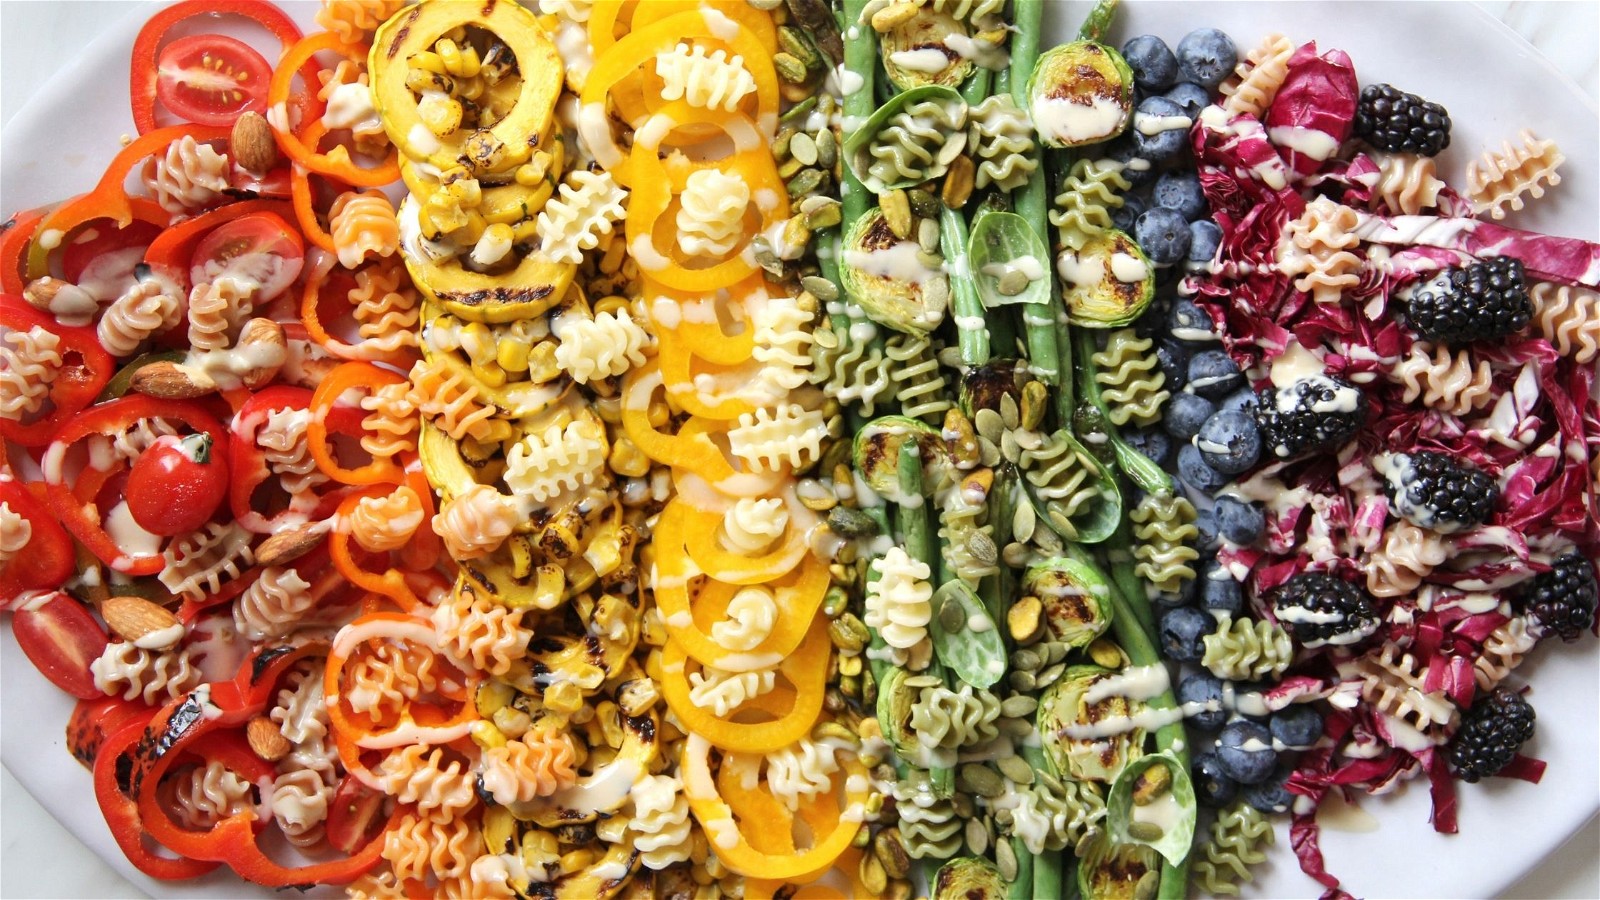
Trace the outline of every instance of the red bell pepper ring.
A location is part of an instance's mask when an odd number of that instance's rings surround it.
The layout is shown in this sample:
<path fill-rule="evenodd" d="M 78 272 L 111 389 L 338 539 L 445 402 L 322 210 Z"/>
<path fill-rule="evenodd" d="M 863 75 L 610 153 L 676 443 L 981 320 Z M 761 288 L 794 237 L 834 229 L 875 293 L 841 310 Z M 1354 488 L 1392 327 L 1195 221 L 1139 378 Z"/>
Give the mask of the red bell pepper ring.
<path fill-rule="evenodd" d="M 229 504 L 234 517 L 243 528 L 256 533 L 269 534 L 285 528 L 323 519 L 333 512 L 339 498 L 328 490 L 315 490 L 289 497 L 288 506 L 268 516 L 255 508 L 259 490 L 275 477 L 270 468 L 263 449 L 257 442 L 257 435 L 272 413 L 284 410 L 309 410 L 313 395 L 309 389 L 287 385 L 276 385 L 250 395 L 234 416 L 231 423 L 232 444 L 229 462 L 231 474 Z"/>
<path fill-rule="evenodd" d="M 398 149 L 392 146 L 380 165 L 370 168 L 357 165 L 351 158 L 348 150 L 341 145 L 325 153 L 319 150 L 317 142 L 307 137 L 313 121 L 303 117 L 298 125 L 288 122 L 286 105 L 294 76 L 299 72 L 308 90 L 316 90 L 316 76 L 306 79 L 302 68 L 314 64 L 315 55 L 322 52 L 337 53 L 355 62 L 365 62 L 370 49 L 365 45 L 346 46 L 335 32 L 318 32 L 304 38 L 288 49 L 274 71 L 268 96 L 268 120 L 275 132 L 280 146 L 293 161 L 310 171 L 333 177 L 356 187 L 383 187 L 400 179 Z"/>
<path fill-rule="evenodd" d="M 74 757 L 90 771 L 108 739 L 114 736 L 130 723 L 136 723 L 141 729 L 153 716 L 157 708 L 138 702 L 125 700 L 118 696 L 81 700 L 76 704 L 65 731 L 67 748 Z"/>
<path fill-rule="evenodd" d="M 360 422 L 367 414 L 357 406 L 343 402 L 347 391 L 365 394 L 386 385 L 406 382 L 403 375 L 365 362 L 351 361 L 337 366 L 325 376 L 317 388 L 311 402 L 313 416 L 307 430 L 308 449 L 321 470 L 335 480 L 351 485 L 398 484 L 406 479 L 401 463 L 391 458 L 373 457 L 367 464 L 349 469 L 340 463 L 337 451 L 329 439 L 330 433 L 358 439 L 364 433 Z M 354 412 L 354 427 L 349 426 Z"/>
<path fill-rule="evenodd" d="M 132 48 L 130 68 L 130 84 L 133 118 L 140 135 L 156 129 L 155 107 L 159 74 L 156 64 L 161 46 L 168 32 L 176 25 L 192 18 L 234 15 L 255 21 L 277 38 L 285 51 L 301 39 L 302 32 L 292 19 L 275 5 L 254 0 L 185 0 L 156 12 L 140 31 Z M 302 117 L 320 117 L 323 110 L 313 91 L 299 98 Z M 317 67 L 313 61 L 305 66 L 302 75 L 312 85 L 316 84 Z"/>
<path fill-rule="evenodd" d="M 212 872 L 220 866 L 218 862 L 158 855 L 147 845 L 137 800 L 130 793 L 126 776 L 119 777 L 119 760 L 128 758 L 144 737 L 147 718 L 128 721 L 117 731 L 105 739 L 91 766 L 96 799 L 112 836 L 131 864 L 150 877 L 165 880 L 193 879 Z M 155 710 L 144 708 L 153 717 Z"/>
<path fill-rule="evenodd" d="M 160 554 L 131 556 L 125 553 L 105 529 L 99 504 L 94 496 L 83 498 L 66 482 L 65 459 L 68 450 L 87 438 L 98 435 L 109 436 L 120 434 L 141 420 L 159 418 L 181 425 L 191 433 L 210 434 L 215 446 L 226 446 L 228 430 L 208 412 L 204 405 L 193 401 L 159 400 L 142 395 L 128 395 L 86 409 L 64 426 L 46 450 L 41 463 L 45 478 L 50 506 L 69 532 L 102 562 L 125 574 L 137 576 L 157 574 L 165 564 Z M 79 481 L 95 472 L 104 483 L 106 470 L 93 466 L 91 459 Z"/>
<path fill-rule="evenodd" d="M 344 671 L 350 658 L 358 654 L 362 645 L 374 640 L 403 641 L 442 655 L 438 634 L 429 620 L 405 613 L 375 612 L 359 617 L 340 630 L 329 650 L 324 677 L 324 693 L 328 703 L 329 721 L 341 756 L 350 772 L 362 772 L 365 768 L 359 757 L 361 750 L 394 748 L 416 743 L 444 743 L 467 736 L 471 723 L 479 718 L 473 700 L 481 675 L 463 672 L 458 691 L 440 691 L 456 705 L 452 710 L 439 703 L 410 702 L 395 721 L 382 721 L 349 708 L 343 694 Z"/>
<path fill-rule="evenodd" d="M 38 226 L 50 212 L 51 206 L 15 213 L 0 226 L 0 293 L 20 296 L 26 284 L 25 274 L 28 251 Z"/>
<path fill-rule="evenodd" d="M 31 534 L 25 548 L 0 568 L 0 600 L 12 601 L 25 591 L 45 589 L 58 589 L 74 572 L 75 554 L 71 539 L 53 514 L 20 482 L 0 473 L 0 503 L 31 525 Z"/>
<path fill-rule="evenodd" d="M 94 328 L 63 326 L 52 317 L 34 309 L 20 296 L 0 294 L 0 327 L 25 332 L 37 326 L 54 334 L 60 339 L 56 350 L 62 358 L 62 365 L 49 387 L 48 398 L 53 409 L 27 423 L 0 417 L 0 438 L 30 448 L 46 445 L 68 420 L 90 404 L 115 374 L 115 361 L 101 346 Z"/>

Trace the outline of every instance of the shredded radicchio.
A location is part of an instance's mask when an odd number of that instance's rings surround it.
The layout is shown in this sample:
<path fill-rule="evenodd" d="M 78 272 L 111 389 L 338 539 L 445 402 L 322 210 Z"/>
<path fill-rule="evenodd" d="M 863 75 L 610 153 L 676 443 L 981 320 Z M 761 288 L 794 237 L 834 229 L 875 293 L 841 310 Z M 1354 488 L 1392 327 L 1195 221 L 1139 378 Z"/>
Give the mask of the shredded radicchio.
<path fill-rule="evenodd" d="M 1457 795 L 1446 744 L 1459 716 L 1497 678 L 1484 650 L 1512 625 L 1538 630 L 1518 606 L 1519 586 L 1574 547 L 1590 560 L 1600 557 L 1600 503 L 1591 461 L 1600 447 L 1600 408 L 1593 398 L 1595 368 L 1564 357 L 1533 327 L 1514 339 L 1466 348 L 1475 371 L 1487 364 L 1487 388 L 1466 409 L 1441 402 L 1431 407 L 1407 385 L 1400 363 L 1426 350 L 1404 325 L 1401 299 L 1409 286 L 1444 269 L 1499 255 L 1520 259 L 1529 280 L 1592 287 L 1600 285 L 1600 246 L 1586 240 L 1539 235 L 1472 218 L 1472 205 L 1447 186 L 1438 191 L 1432 208 L 1411 216 L 1387 207 L 1378 189 L 1382 157 L 1349 140 L 1359 88 L 1349 56 L 1307 44 L 1292 55 L 1283 87 L 1260 117 L 1218 105 L 1202 111 L 1191 132 L 1201 183 L 1224 235 L 1209 266 L 1186 277 L 1181 289 L 1211 314 L 1225 347 L 1260 389 L 1268 385 L 1271 363 L 1295 344 L 1317 353 L 1325 372 L 1360 386 L 1367 404 L 1365 428 L 1335 456 L 1265 464 L 1229 489 L 1266 503 L 1266 536 L 1253 547 L 1223 546 L 1218 561 L 1245 580 L 1255 614 L 1273 620 L 1272 591 L 1299 573 L 1318 570 L 1364 584 L 1397 521 L 1373 462 L 1381 453 L 1436 451 L 1466 460 L 1496 478 L 1501 496 L 1491 520 L 1479 527 L 1437 537 L 1444 551 L 1437 564 L 1418 564 L 1415 590 L 1376 592 L 1383 626 L 1361 645 L 1300 650 L 1287 676 L 1262 694 L 1272 709 L 1317 698 L 1330 704 L 1323 741 L 1302 755 L 1287 787 L 1297 796 L 1290 839 L 1302 870 L 1325 886 L 1328 898 L 1348 897 L 1323 862 L 1315 810 L 1330 791 L 1380 793 L 1421 774 L 1429 779 L 1435 831 L 1457 830 Z M 1341 289 L 1338 303 L 1319 302 L 1285 273 L 1287 256 L 1307 252 L 1288 239 L 1290 225 L 1321 197 L 1340 205 L 1358 278 Z M 1379 708 L 1372 679 L 1402 681 L 1445 703 L 1449 719 L 1406 721 L 1401 710 Z M 1499 776 L 1538 782 L 1545 763 L 1519 755 Z"/>

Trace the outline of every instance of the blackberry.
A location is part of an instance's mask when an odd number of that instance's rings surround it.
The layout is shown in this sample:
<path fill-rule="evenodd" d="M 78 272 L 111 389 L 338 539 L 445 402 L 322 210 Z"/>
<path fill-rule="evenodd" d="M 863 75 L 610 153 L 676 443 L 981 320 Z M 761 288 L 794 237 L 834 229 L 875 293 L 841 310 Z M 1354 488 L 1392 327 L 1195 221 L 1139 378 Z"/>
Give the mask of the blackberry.
<path fill-rule="evenodd" d="M 1352 583 L 1331 575 L 1316 573 L 1304 573 L 1293 577 L 1274 591 L 1272 598 L 1276 618 L 1303 647 L 1312 648 L 1328 645 L 1347 645 L 1356 643 L 1370 636 L 1379 626 L 1379 617 L 1373 601 L 1364 590 Z"/>
<path fill-rule="evenodd" d="M 1449 759 L 1458 776 L 1470 784 L 1499 772 L 1512 761 L 1521 745 L 1534 734 L 1536 713 L 1521 695 L 1504 688 L 1498 688 L 1490 695 L 1477 699 L 1466 713 L 1449 746 Z"/>
<path fill-rule="evenodd" d="M 1374 460 L 1377 471 L 1385 477 L 1385 491 L 1396 514 L 1418 526 L 1442 533 L 1451 533 L 1482 525 L 1492 516 L 1498 497 L 1498 488 L 1494 479 L 1471 464 L 1442 453 L 1421 451 L 1383 455 Z"/>
<path fill-rule="evenodd" d="M 1540 626 L 1545 634 L 1554 634 L 1569 642 L 1577 639 L 1581 633 L 1590 629 L 1596 614 L 1598 589 L 1593 565 L 1577 552 L 1570 552 L 1556 559 L 1551 569 L 1532 578 L 1522 592 L 1520 601 L 1528 616 Z"/>
<path fill-rule="evenodd" d="M 1253 412 L 1261 431 L 1263 454 L 1282 459 L 1289 459 L 1321 451 L 1335 450 L 1354 436 L 1365 422 L 1367 411 L 1366 399 L 1361 390 L 1341 378 L 1318 375 L 1297 380 L 1286 388 L 1267 388 L 1261 392 Z"/>
<path fill-rule="evenodd" d="M 1361 93 L 1354 123 L 1355 134 L 1377 149 L 1399 153 L 1415 153 L 1425 156 L 1435 156 L 1449 146 L 1451 123 L 1448 111 L 1441 105 L 1381 83 L 1367 86 Z"/>
<path fill-rule="evenodd" d="M 1412 285 L 1402 295 L 1405 320 L 1412 331 L 1421 338 L 1454 344 L 1500 338 L 1515 334 L 1526 328 L 1533 314 L 1521 261 L 1506 257 L 1494 257 L 1468 266 L 1448 268 L 1430 280 Z"/>

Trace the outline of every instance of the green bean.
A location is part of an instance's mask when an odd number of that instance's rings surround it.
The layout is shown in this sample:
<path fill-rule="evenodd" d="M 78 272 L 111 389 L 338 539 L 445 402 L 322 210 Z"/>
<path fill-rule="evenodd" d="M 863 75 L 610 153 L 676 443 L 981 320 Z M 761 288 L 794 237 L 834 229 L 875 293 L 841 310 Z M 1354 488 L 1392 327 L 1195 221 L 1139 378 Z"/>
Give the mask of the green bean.
<path fill-rule="evenodd" d="M 929 565 L 931 571 L 937 563 L 938 551 L 933 541 L 928 517 L 929 511 L 924 500 L 925 492 L 919 441 L 907 440 L 901 443 L 897 464 L 902 501 L 896 506 L 896 522 L 901 536 L 902 546 L 909 557 Z M 930 769 L 934 790 L 939 796 L 948 797 L 954 790 L 954 768 L 941 766 Z M 927 673 L 943 680 L 947 680 L 942 666 L 936 660 L 929 663 Z"/>
<path fill-rule="evenodd" d="M 1069 424 L 1072 405 L 1070 345 L 1059 341 L 1056 326 L 1059 302 L 1052 293 L 1046 302 L 1022 305 L 1024 332 L 1027 339 L 1029 361 L 1038 377 L 1047 384 L 1059 386 L 1057 410 L 1068 409 L 1064 424 Z M 1011 77 L 1012 98 L 1020 109 L 1029 109 L 1027 80 L 1021 73 L 1031 73 L 1038 56 L 1043 0 L 1014 0 L 1014 27 L 1011 52 L 1012 67 L 1018 74 Z M 1027 183 L 1014 194 L 1014 207 L 1048 246 L 1047 191 L 1047 176 L 1042 161 Z M 1039 154 L 1042 150 L 1036 146 L 1034 153 Z"/>
<path fill-rule="evenodd" d="M 1036 898 L 1062 898 L 1065 857 L 1070 852 L 1070 848 L 1062 851 L 1047 851 L 1034 859 L 1032 869 L 1032 896 Z M 1024 758 L 1038 771 L 1047 771 L 1047 763 L 1042 748 L 1038 746 L 1024 746 L 1023 751 Z"/>
<path fill-rule="evenodd" d="M 991 348 L 986 322 L 986 310 L 978 295 L 976 286 L 969 273 L 968 230 L 965 219 L 958 210 L 942 207 L 939 220 L 941 250 L 951 271 L 955 273 L 950 280 L 953 291 L 951 305 L 957 330 L 961 363 L 966 366 L 983 366 L 989 361 Z M 969 327 L 975 318 L 978 327 Z"/>
<path fill-rule="evenodd" d="M 1119 0 L 1100 0 L 1086 17 L 1079 30 L 1079 39 L 1097 41 L 1102 40 L 1112 24 Z"/>

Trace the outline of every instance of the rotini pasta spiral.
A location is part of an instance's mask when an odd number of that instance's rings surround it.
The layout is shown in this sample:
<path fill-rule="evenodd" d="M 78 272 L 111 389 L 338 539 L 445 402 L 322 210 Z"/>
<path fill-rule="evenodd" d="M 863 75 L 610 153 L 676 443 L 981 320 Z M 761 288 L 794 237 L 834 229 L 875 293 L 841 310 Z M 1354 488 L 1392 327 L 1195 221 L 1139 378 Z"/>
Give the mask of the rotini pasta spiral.
<path fill-rule="evenodd" d="M 407 746 L 389 753 L 373 772 L 378 784 L 400 803 L 413 804 L 419 813 L 435 818 L 455 818 L 477 801 L 472 771 L 459 759 L 446 760 L 444 749 L 421 744 Z"/>
<path fill-rule="evenodd" d="M 541 240 L 542 253 L 553 261 L 574 264 L 581 262 L 583 252 L 597 248 L 601 236 L 610 234 L 615 223 L 624 219 L 627 191 L 618 186 L 608 171 L 594 172 L 580 170 L 570 173 L 559 187 L 558 196 L 552 196 L 537 216 L 536 231 Z"/>
<path fill-rule="evenodd" d="M 232 771 L 222 761 L 212 760 L 202 765 L 193 766 L 163 781 L 162 793 L 179 821 L 187 827 L 196 830 L 207 830 L 222 819 L 252 809 L 254 805 L 252 795 L 253 785 Z"/>
<path fill-rule="evenodd" d="M 1398 597 L 1411 593 L 1434 568 L 1446 561 L 1452 552 L 1437 532 L 1420 528 L 1408 521 L 1401 519 L 1388 526 L 1381 546 L 1370 554 L 1366 571 L 1366 582 L 1369 593 L 1376 597 Z"/>
<path fill-rule="evenodd" d="M 254 287 L 248 282 L 228 276 L 222 276 L 213 281 L 196 284 L 190 291 L 187 311 L 188 337 L 191 347 L 197 350 L 218 351 L 227 349 L 232 343 L 231 332 L 247 318 L 253 309 Z"/>
<path fill-rule="evenodd" d="M 1123 164 L 1111 159 L 1080 159 L 1072 165 L 1054 202 L 1057 208 L 1050 213 L 1050 222 L 1057 227 L 1061 243 L 1074 250 L 1081 250 L 1089 238 L 1112 227 L 1111 210 L 1123 206 L 1122 192 L 1128 190 L 1132 184 L 1122 174 Z"/>
<path fill-rule="evenodd" d="M 1580 365 L 1587 365 L 1600 356 L 1600 291 L 1537 281 L 1529 290 L 1534 310 L 1533 321 L 1540 332 L 1562 356 L 1567 356 Z"/>
<path fill-rule="evenodd" d="M 758 554 L 766 550 L 781 536 L 788 526 L 789 518 L 787 509 L 780 498 L 740 498 L 724 513 L 722 535 L 724 544 L 731 550 L 750 555 Z"/>
<path fill-rule="evenodd" d="M 418 411 L 411 400 L 411 385 L 405 381 L 381 385 L 360 400 L 360 407 L 370 413 L 362 421 L 361 447 L 375 457 L 386 458 L 416 450 L 419 424 Z"/>
<path fill-rule="evenodd" d="M 766 755 L 766 779 L 769 790 L 791 810 L 797 810 L 801 800 L 829 792 L 833 789 L 832 775 L 840 769 L 833 746 L 803 738 L 794 744 Z"/>
<path fill-rule="evenodd" d="M 58 349 L 60 338 L 53 332 L 35 325 L 27 330 L 8 330 L 0 335 L 0 418 L 20 420 L 36 412 L 49 394 L 50 386 L 60 371 L 62 357 Z"/>
<path fill-rule="evenodd" d="M 146 159 L 140 177 L 162 208 L 173 214 L 183 214 L 192 209 L 208 205 L 229 187 L 230 161 L 226 155 L 219 153 L 208 144 L 199 143 L 189 134 L 170 143 L 163 154 Z"/>
<path fill-rule="evenodd" d="M 569 423 L 564 427 L 555 423 L 541 433 L 531 433 L 511 448 L 506 457 L 505 483 L 518 498 L 541 504 L 555 500 L 567 493 L 595 483 L 603 476 L 608 449 L 603 425 L 595 418 L 582 418 Z"/>
<path fill-rule="evenodd" d="M 1435 158 L 1406 153 L 1388 153 L 1376 152 L 1371 155 L 1378 166 L 1378 171 L 1361 179 L 1371 188 L 1371 207 L 1394 214 L 1415 215 L 1437 207 L 1440 190 L 1447 185 L 1438 177 Z"/>
<path fill-rule="evenodd" d="M 900 832 L 909 856 L 915 859 L 948 859 L 958 854 L 962 844 L 963 824 L 951 800 L 940 798 L 934 791 L 931 780 L 925 771 L 915 770 L 894 784 L 892 793 L 895 800 Z"/>
<path fill-rule="evenodd" d="M 610 312 L 600 312 L 592 318 L 564 317 L 557 320 L 553 330 L 559 341 L 555 349 L 556 364 L 577 383 L 582 384 L 617 376 L 644 363 L 649 336 L 625 308 Z"/>
<path fill-rule="evenodd" d="M 315 459 L 310 452 L 307 432 L 312 416 L 310 409 L 285 408 L 269 411 L 265 421 L 257 431 L 255 439 L 270 470 L 280 478 L 285 490 L 292 495 L 300 495 L 308 492 L 329 479 L 318 467 Z"/>
<path fill-rule="evenodd" d="M 926 338 L 908 334 L 896 333 L 885 344 L 885 355 L 892 365 L 888 367 L 894 386 L 893 394 L 902 406 L 902 414 L 934 424 L 941 422 L 945 412 L 953 406 L 947 395 L 946 380 L 937 361 L 933 344 Z"/>
<path fill-rule="evenodd" d="M 395 255 L 399 245 L 399 225 L 394 205 L 383 192 L 373 189 L 361 193 L 343 192 L 336 198 L 330 209 L 329 231 L 340 264 L 349 269 L 356 269 L 368 256 L 385 257 Z"/>
<path fill-rule="evenodd" d="M 763 364 L 759 376 L 759 388 L 775 401 L 804 386 L 810 378 L 811 356 L 814 340 L 808 327 L 813 316 L 789 298 L 773 298 L 754 313 L 754 326 L 752 358 Z"/>
<path fill-rule="evenodd" d="M 473 863 L 483 852 L 478 826 L 472 817 L 453 818 L 442 821 L 408 812 L 402 816 L 396 826 L 385 832 L 381 856 L 390 863 L 396 877 L 403 879 L 424 879 L 431 875 L 442 879 L 462 876 L 469 872 Z"/>
<path fill-rule="evenodd" d="M 315 16 L 315 22 L 321 29 L 337 33 L 342 42 L 351 46 L 366 43 L 379 26 L 405 5 L 405 0 L 325 0 Z"/>
<path fill-rule="evenodd" d="M 1109 410 L 1109 419 L 1119 427 L 1131 424 L 1145 428 L 1160 420 L 1162 407 L 1171 393 L 1164 388 L 1166 379 L 1152 351 L 1153 341 L 1148 338 L 1140 338 L 1133 328 L 1122 328 L 1107 334 L 1105 349 L 1092 355 L 1096 368 L 1095 381 L 1101 385 L 1103 396 Z"/>
<path fill-rule="evenodd" d="M 362 498 L 351 513 L 349 525 L 352 536 L 361 547 L 376 553 L 397 550 L 409 542 L 423 520 L 424 510 L 421 498 L 410 487 L 400 486 L 386 496 Z"/>
<path fill-rule="evenodd" d="M 680 207 L 675 219 L 678 229 L 677 242 L 686 256 L 723 257 L 742 242 L 744 214 L 750 200 L 750 186 L 739 176 L 713 168 L 696 170 L 688 176 L 685 188 L 679 196 Z"/>
<path fill-rule="evenodd" d="M 873 564 L 878 573 L 877 579 L 868 583 L 865 595 L 865 624 L 877 631 L 887 645 L 899 651 L 907 651 L 925 639 L 932 616 L 931 598 L 933 590 L 928 581 L 932 572 L 927 563 L 911 558 L 902 547 L 892 547 Z"/>
<path fill-rule="evenodd" d="M 692 825 L 688 801 L 677 778 L 665 775 L 648 775 L 636 782 L 629 794 L 633 812 L 628 821 L 627 832 L 635 850 L 639 851 L 641 864 L 652 871 L 659 871 L 689 858 L 690 849 L 690 832 Z"/>
<path fill-rule="evenodd" d="M 261 641 L 286 635 L 297 628 L 302 618 L 315 603 L 310 586 L 294 569 L 272 566 L 265 569 L 235 600 L 233 608 L 233 619 L 240 634 L 251 641 Z"/>
<path fill-rule="evenodd" d="M 662 100 L 673 101 L 681 99 L 696 108 L 734 112 L 745 97 L 756 90 L 756 82 L 739 55 L 728 56 L 724 50 L 718 49 L 708 54 L 705 47 L 680 42 L 671 51 L 658 53 L 655 58 L 655 71 L 663 83 L 660 94 Z"/>
<path fill-rule="evenodd" d="M 867 143 L 865 149 L 863 185 L 875 193 L 884 193 L 892 185 L 924 182 L 942 177 L 953 159 L 961 154 L 966 144 L 967 109 L 965 103 L 927 100 L 912 104 L 891 118 Z"/>
<path fill-rule="evenodd" d="M 115 357 L 131 356 L 147 340 L 157 334 L 173 327 L 182 319 L 183 304 L 168 293 L 154 280 L 141 280 L 131 286 L 105 309 L 97 325 L 97 335 L 102 346 Z"/>
<path fill-rule="evenodd" d="M 1220 91 L 1225 97 L 1223 108 L 1231 114 L 1247 114 L 1260 118 L 1271 104 L 1287 76 L 1289 60 L 1295 49 L 1293 42 L 1281 34 L 1271 34 L 1258 46 L 1248 53 L 1245 60 L 1240 62 L 1233 76 L 1221 85 Z"/>
<path fill-rule="evenodd" d="M 0 569 L 4 568 L 14 557 L 26 547 L 32 537 L 32 524 L 28 519 L 11 509 L 9 504 L 0 502 Z"/>
<path fill-rule="evenodd" d="M 237 577 L 242 570 L 252 564 L 253 556 L 250 545 L 253 535 L 236 522 L 223 523 L 211 522 L 201 529 L 187 536 L 171 540 L 162 553 L 164 565 L 157 578 L 171 593 L 198 601 L 219 589 L 223 580 Z"/>
<path fill-rule="evenodd" d="M 1217 629 L 1203 638 L 1204 650 L 1201 664 L 1219 678 L 1237 680 L 1278 678 L 1293 660 L 1294 650 L 1292 639 L 1282 627 L 1266 620 L 1234 619 L 1224 615 L 1219 620 Z"/>
<path fill-rule="evenodd" d="M 485 750 L 482 756 L 479 777 L 484 791 L 499 804 L 524 803 L 539 797 L 545 797 L 573 784 L 577 776 L 575 765 L 576 753 L 571 741 L 564 733 L 551 729 L 535 729 L 516 740 Z"/>
<path fill-rule="evenodd" d="M 760 585 L 742 587 L 729 601 L 726 617 L 712 625 L 710 635 L 714 642 L 730 652 L 747 652 L 753 650 L 768 638 L 777 622 L 778 608 L 771 591 Z"/>
<path fill-rule="evenodd" d="M 975 186 L 981 189 L 992 185 L 1000 190 L 1015 190 L 1027 182 L 1039 165 L 1034 152 L 1033 130 L 1025 112 L 1017 107 L 1009 95 L 995 93 L 971 110 L 968 142 L 972 154 L 978 161 L 975 177 Z"/>
<path fill-rule="evenodd" d="M 200 672 L 194 668 L 186 651 L 149 651 L 141 649 L 129 642 L 113 642 L 89 665 L 96 687 L 108 696 L 119 696 L 125 700 L 139 700 L 149 705 L 156 705 L 181 695 L 199 684 L 201 680 Z"/>
<path fill-rule="evenodd" d="M 776 471 L 784 465 L 799 468 L 820 457 L 822 440 L 829 434 L 822 412 L 791 403 L 740 415 L 736 426 L 728 431 L 729 444 L 733 454 L 757 471 Z"/>
<path fill-rule="evenodd" d="M 1304 213 L 1286 226 L 1278 248 L 1279 269 L 1284 275 L 1296 276 L 1295 285 L 1298 290 L 1310 293 L 1317 304 L 1338 303 L 1345 289 L 1353 287 L 1360 282 L 1361 259 L 1352 251 L 1360 242 L 1354 233 L 1360 214 L 1327 198 L 1319 198 L 1307 204 Z"/>
<path fill-rule="evenodd" d="M 497 490 L 487 485 L 474 485 L 446 501 L 431 523 L 433 529 L 443 540 L 450 555 L 459 560 L 468 560 L 484 556 L 499 548 L 521 519 L 513 504 Z"/>
<path fill-rule="evenodd" d="M 440 638 L 440 644 L 447 654 L 478 669 L 497 676 L 507 673 L 516 661 L 524 657 L 534 633 L 523 624 L 523 612 L 509 609 L 479 597 L 476 591 L 465 585 L 459 588 L 432 612 L 431 619 Z"/>
<path fill-rule="evenodd" d="M 923 688 L 916 703 L 911 706 L 910 728 L 922 746 L 929 749 L 951 750 L 986 743 L 999 735 L 997 721 L 1000 716 L 1000 700 L 987 690 L 975 690 L 971 685 L 963 684 L 958 692 L 941 684 Z"/>
<path fill-rule="evenodd" d="M 1195 524 L 1196 510 L 1183 496 L 1147 494 L 1128 516 L 1133 525 L 1135 573 L 1157 592 L 1169 595 L 1181 594 L 1184 583 L 1195 578 L 1195 571 L 1190 564 L 1199 558 L 1199 552 L 1193 545 L 1199 537 L 1199 531 Z"/>
<path fill-rule="evenodd" d="M 695 706 L 712 711 L 718 717 L 727 716 L 747 701 L 771 692 L 776 684 L 776 672 L 772 669 L 743 672 L 730 672 L 711 667 L 704 667 L 701 671 L 689 674 L 691 686 L 689 694 L 690 700 Z"/>
<path fill-rule="evenodd" d="M 1219 812 L 1209 829 L 1208 838 L 1198 850 L 1192 866 L 1199 889 L 1208 896 L 1226 895 L 1235 896 L 1239 894 L 1239 883 L 1254 880 L 1249 867 L 1266 861 L 1266 848 L 1275 844 L 1275 836 L 1271 822 L 1261 812 L 1240 799 Z"/>
<path fill-rule="evenodd" d="M 1525 128 L 1519 135 L 1520 145 L 1505 141 L 1501 152 L 1486 151 L 1481 159 L 1469 164 L 1467 174 L 1468 189 L 1467 195 L 1477 216 L 1487 212 L 1496 220 L 1525 207 L 1524 195 L 1537 199 L 1543 196 L 1546 187 L 1560 184 L 1561 178 L 1557 171 L 1566 158 L 1553 141 L 1541 139 Z"/>
<path fill-rule="evenodd" d="M 1464 415 L 1489 403 L 1493 398 L 1492 370 L 1489 361 L 1481 360 L 1474 367 L 1469 351 L 1452 352 L 1449 347 L 1419 341 L 1413 344 L 1408 354 L 1394 364 L 1389 373 L 1391 379 L 1404 386 L 1403 400 L 1408 403 L 1420 400 L 1427 407 L 1458 416 Z"/>
<path fill-rule="evenodd" d="M 401 349 L 417 346 L 416 326 L 419 318 L 416 295 L 401 269 L 394 265 L 366 267 L 355 275 L 357 286 L 349 292 L 348 299 L 355 304 L 353 313 L 363 345 L 382 353 L 392 353 Z"/>

